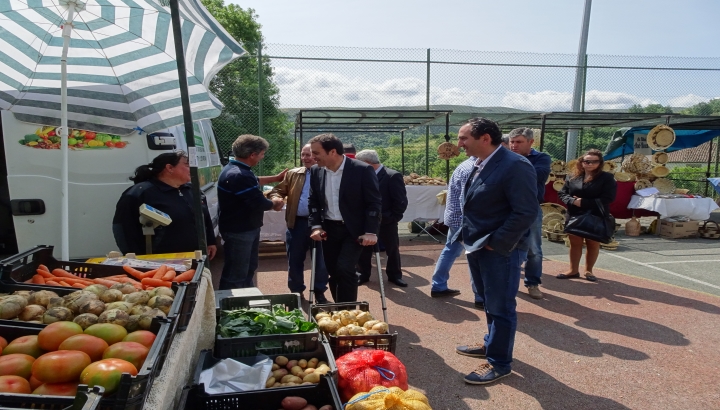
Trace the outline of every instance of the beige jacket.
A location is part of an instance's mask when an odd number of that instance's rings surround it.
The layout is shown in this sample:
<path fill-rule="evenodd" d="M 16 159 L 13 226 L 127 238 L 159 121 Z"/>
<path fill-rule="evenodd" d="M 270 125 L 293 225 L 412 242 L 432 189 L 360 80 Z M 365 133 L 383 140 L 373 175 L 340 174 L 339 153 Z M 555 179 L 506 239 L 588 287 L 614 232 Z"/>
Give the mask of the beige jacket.
<path fill-rule="evenodd" d="M 299 202 L 305 180 L 306 168 L 304 167 L 300 167 L 298 168 L 293 168 L 287 172 L 282 182 L 275 186 L 268 195 L 269 199 L 277 198 L 284 199 L 287 197 L 286 202 L 286 220 L 288 228 L 292 229 L 294 227 L 295 219 L 297 214 Z"/>

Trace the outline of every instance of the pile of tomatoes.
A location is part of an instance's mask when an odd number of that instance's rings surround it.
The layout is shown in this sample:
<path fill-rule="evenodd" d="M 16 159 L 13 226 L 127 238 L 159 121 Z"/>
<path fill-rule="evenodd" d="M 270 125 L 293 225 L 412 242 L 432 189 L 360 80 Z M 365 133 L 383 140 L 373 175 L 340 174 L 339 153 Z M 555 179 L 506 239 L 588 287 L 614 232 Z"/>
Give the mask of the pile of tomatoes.
<path fill-rule="evenodd" d="M 75 396 L 79 384 L 104 387 L 106 396 L 115 392 L 119 387 L 122 374 L 127 373 L 133 376 L 137 375 L 143 364 L 156 337 L 152 332 L 142 330 L 129 333 L 121 326 L 109 323 L 95 324 L 84 330 L 76 323 L 67 321 L 53 323 L 47 326 L 36 335 L 23 336 L 10 341 L 0 338 L 0 392 L 6 393 Z"/>

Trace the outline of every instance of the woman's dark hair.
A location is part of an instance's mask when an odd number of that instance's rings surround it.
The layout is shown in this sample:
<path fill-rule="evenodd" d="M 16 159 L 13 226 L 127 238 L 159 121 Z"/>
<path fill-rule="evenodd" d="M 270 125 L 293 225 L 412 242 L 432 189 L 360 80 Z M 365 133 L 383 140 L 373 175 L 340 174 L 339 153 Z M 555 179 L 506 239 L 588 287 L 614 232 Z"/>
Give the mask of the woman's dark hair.
<path fill-rule="evenodd" d="M 329 133 L 321 134 L 314 137 L 309 140 L 307 144 L 320 143 L 323 149 L 328 154 L 330 150 L 335 149 L 338 155 L 344 155 L 344 148 L 343 144 L 340 139 L 333 134 Z"/>
<path fill-rule="evenodd" d="M 584 154 L 578 158 L 575 171 L 575 177 L 585 177 L 585 170 L 582 162 L 584 159 L 584 157 L 589 155 L 598 157 L 599 161 L 600 161 L 598 167 L 594 170 L 590 176 L 589 180 L 592 180 L 603 171 L 604 160 L 602 152 L 596 149 L 590 149 Z"/>
<path fill-rule="evenodd" d="M 161 154 L 154 158 L 152 162 L 146 165 L 142 165 L 136 168 L 134 177 L 128 178 L 136 184 L 156 178 L 165 168 L 169 164 L 174 167 L 180 162 L 181 158 L 188 158 L 187 154 L 184 151 L 180 150 L 175 152 Z"/>
<path fill-rule="evenodd" d="M 476 140 L 486 133 L 491 137 L 491 142 L 493 146 L 497 146 L 501 144 L 502 140 L 502 133 L 497 123 L 489 119 L 480 117 L 469 119 L 467 123 L 471 128 L 470 135 Z"/>

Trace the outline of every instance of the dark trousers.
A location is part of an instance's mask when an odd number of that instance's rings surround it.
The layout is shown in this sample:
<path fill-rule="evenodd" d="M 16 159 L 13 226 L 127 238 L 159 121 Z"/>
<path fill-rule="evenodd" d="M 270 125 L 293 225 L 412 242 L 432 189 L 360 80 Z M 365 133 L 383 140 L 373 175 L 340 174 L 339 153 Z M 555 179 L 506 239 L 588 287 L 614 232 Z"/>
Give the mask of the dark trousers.
<path fill-rule="evenodd" d="M 323 254 L 326 268 L 329 275 L 329 286 L 334 303 L 349 302 L 353 302 L 357 301 L 357 292 L 358 288 L 357 279 L 355 272 L 355 267 L 358 262 L 363 247 L 357 243 L 357 239 L 351 235 L 344 224 L 330 221 L 325 221 L 322 226 L 327 234 L 326 240 L 322 241 Z"/>
<path fill-rule="evenodd" d="M 253 278 L 258 267 L 259 249 L 260 228 L 249 231 L 234 233 L 221 233 L 224 243 L 224 263 L 220 283 L 220 290 L 253 287 Z"/>
<path fill-rule="evenodd" d="M 402 276 L 399 246 L 398 225 L 397 223 L 380 224 L 378 235 L 378 239 L 384 243 L 387 259 L 385 272 L 390 280 L 401 279 Z M 361 275 L 361 279 L 369 281 L 371 273 L 371 262 L 374 246 L 368 246 L 363 248 L 358 265 L 358 270 Z"/>
<path fill-rule="evenodd" d="M 516 300 L 520 278 L 520 267 L 527 257 L 527 251 L 515 249 L 507 257 L 496 252 L 483 248 L 468 254 L 467 258 L 470 271 L 477 289 L 484 297 L 485 308 L 488 331 L 484 338 L 487 361 L 498 371 L 502 373 L 510 372 L 511 368 L 513 348 L 517 325 Z"/>
<path fill-rule="evenodd" d="M 297 216 L 293 228 L 288 228 L 286 232 L 286 247 L 288 258 L 288 287 L 291 292 L 302 293 L 306 288 L 304 281 L 304 263 L 306 258 L 307 252 L 311 248 L 313 240 L 310 237 L 310 229 L 308 225 L 308 218 Z M 322 246 L 318 246 L 316 254 L 316 266 L 314 290 L 316 294 L 321 294 L 327 289 L 328 275 L 323 258 Z"/>

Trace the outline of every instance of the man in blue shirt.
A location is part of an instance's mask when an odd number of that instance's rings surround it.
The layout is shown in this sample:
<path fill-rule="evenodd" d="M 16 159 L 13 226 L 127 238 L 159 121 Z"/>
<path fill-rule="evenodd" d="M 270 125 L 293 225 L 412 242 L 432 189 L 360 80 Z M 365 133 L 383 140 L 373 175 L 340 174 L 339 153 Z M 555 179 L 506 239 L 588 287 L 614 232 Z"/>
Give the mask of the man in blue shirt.
<path fill-rule="evenodd" d="M 260 230 L 263 224 L 264 211 L 272 209 L 281 210 L 284 204 L 282 199 L 269 200 L 262 194 L 261 187 L 265 183 L 282 181 L 285 172 L 273 177 L 256 177 L 251 168 L 262 160 L 269 145 L 265 139 L 252 135 L 240 135 L 232 145 L 233 158 L 223 169 L 218 180 L 219 230 L 224 242 L 224 264 L 220 282 L 220 290 L 252 287 L 254 274 L 258 266 Z"/>
<path fill-rule="evenodd" d="M 532 146 L 534 139 L 534 135 L 532 130 L 528 128 L 518 128 L 513 130 L 508 134 L 510 150 L 528 159 L 535 169 L 537 177 L 537 194 L 538 205 L 544 202 L 545 184 L 550 172 L 551 159 L 549 155 L 545 153 L 536 151 Z M 535 221 L 529 231 L 527 260 L 525 264 L 525 277 L 524 284 L 528 289 L 528 293 L 531 298 L 538 299 L 542 299 L 543 295 L 539 288 L 541 282 L 543 253 L 542 255 L 542 211 L 539 211 Z"/>
<path fill-rule="evenodd" d="M 462 241 L 451 241 L 461 227 L 463 218 L 462 201 L 463 190 L 469 176 L 473 170 L 477 157 L 470 157 L 455 168 L 449 182 L 446 197 L 446 208 L 444 212 L 444 224 L 449 227 L 446 243 L 437 261 L 432 278 L 431 297 L 455 296 L 460 294 L 460 290 L 448 288 L 449 272 L 454 262 L 464 249 Z M 482 296 L 477 290 L 471 275 L 470 279 L 473 291 L 475 295 L 475 307 L 484 311 L 484 300 Z"/>

